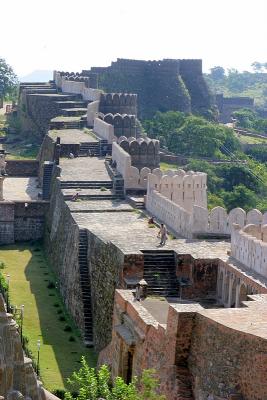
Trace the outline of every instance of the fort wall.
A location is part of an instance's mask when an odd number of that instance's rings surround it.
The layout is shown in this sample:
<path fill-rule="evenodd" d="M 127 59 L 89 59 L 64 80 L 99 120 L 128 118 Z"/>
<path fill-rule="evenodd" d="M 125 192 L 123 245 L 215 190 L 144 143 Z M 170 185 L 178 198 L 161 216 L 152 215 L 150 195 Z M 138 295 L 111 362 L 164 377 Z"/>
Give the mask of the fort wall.
<path fill-rule="evenodd" d="M 265 277 L 267 277 L 267 224 L 260 225 L 261 220 L 258 220 L 259 224 L 255 224 L 251 223 L 247 225 L 242 229 L 238 224 L 234 225 L 231 240 L 231 255 L 250 269 L 256 272 Z M 266 221 L 267 213 L 264 216 Z"/>
<path fill-rule="evenodd" d="M 44 238 L 45 242 L 45 249 L 47 257 L 53 267 L 58 279 L 59 287 L 61 294 L 66 306 L 78 327 L 82 332 L 84 327 L 82 293 L 80 283 L 80 276 L 78 260 L 79 236 L 79 228 L 73 218 L 60 190 L 60 181 L 54 176 L 52 186 L 49 212 L 47 214 Z"/>
<path fill-rule="evenodd" d="M 131 165 L 139 169 L 140 170 L 145 167 L 152 169 L 159 167 L 160 160 L 159 151 L 159 141 L 147 138 L 140 138 L 136 140 L 132 137 L 128 138 L 123 136 L 118 139 L 119 144 L 131 157 Z"/>
<path fill-rule="evenodd" d="M 257 335 L 250 329 L 246 329 L 246 325 L 256 310 L 265 312 L 261 304 L 263 299 L 256 295 L 244 315 L 244 309 L 225 309 L 205 310 L 197 303 L 177 304 L 169 304 L 166 317 L 166 323 L 160 323 L 149 311 L 145 303 L 137 302 L 130 291 L 116 290 L 113 317 L 112 341 L 100 354 L 98 362 L 110 365 L 113 377 L 118 375 L 126 379 L 129 374 L 140 376 L 144 369 L 152 368 L 156 369 L 161 391 L 165 394 L 168 400 L 173 400 L 179 398 L 189 398 L 204 399 L 211 398 L 224 400 L 241 398 L 255 400 L 259 398 L 265 398 L 267 393 L 267 386 L 264 382 L 264 377 L 266 373 L 266 357 L 267 343 L 265 335 Z M 261 320 L 254 317 L 254 323 L 258 326 Z M 131 372 L 129 372 L 129 359 L 131 355 Z M 232 318 L 241 324 L 232 322 Z M 253 370 L 250 368 L 253 361 Z"/>
<path fill-rule="evenodd" d="M 106 122 L 99 118 L 94 118 L 93 131 L 95 133 L 102 139 L 103 139 L 107 140 L 110 145 L 114 140 L 116 141 L 117 139 L 114 134 L 114 126 Z"/>

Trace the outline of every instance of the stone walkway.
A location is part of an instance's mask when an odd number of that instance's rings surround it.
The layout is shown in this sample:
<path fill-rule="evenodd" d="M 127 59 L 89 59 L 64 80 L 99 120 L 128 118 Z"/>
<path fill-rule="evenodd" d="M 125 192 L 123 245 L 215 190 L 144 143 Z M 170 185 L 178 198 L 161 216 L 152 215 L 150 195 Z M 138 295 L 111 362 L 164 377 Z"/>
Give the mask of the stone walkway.
<path fill-rule="evenodd" d="M 21 201 L 34 200 L 38 200 L 38 193 L 41 189 L 37 187 L 38 182 L 38 178 L 34 177 L 26 177 L 28 178 L 20 177 L 15 178 L 11 177 L 7 177 L 4 181 L 4 200 Z"/>
<path fill-rule="evenodd" d="M 60 159 L 60 166 L 62 169 L 61 180 L 65 181 L 69 180 L 76 181 L 112 181 L 108 174 L 104 163 L 104 159 L 99 157 L 100 158 L 94 157 L 79 157 L 72 159 Z"/>
<path fill-rule="evenodd" d="M 88 143 L 94 143 L 99 141 L 93 136 L 81 129 L 62 129 L 60 130 L 50 130 L 48 134 L 49 134 L 49 136 L 55 140 L 56 140 L 57 136 L 61 138 L 61 143 L 64 144 Z"/>

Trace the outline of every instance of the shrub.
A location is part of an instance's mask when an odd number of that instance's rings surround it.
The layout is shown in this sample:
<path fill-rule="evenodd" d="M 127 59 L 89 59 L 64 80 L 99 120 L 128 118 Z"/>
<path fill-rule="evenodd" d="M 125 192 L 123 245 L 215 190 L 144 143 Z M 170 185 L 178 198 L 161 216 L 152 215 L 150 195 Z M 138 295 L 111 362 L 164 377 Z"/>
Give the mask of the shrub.
<path fill-rule="evenodd" d="M 56 307 L 56 308 L 60 306 L 59 303 L 54 303 L 53 306 Z"/>
<path fill-rule="evenodd" d="M 4 262 L 0 262 L 0 269 L 4 269 L 5 267 L 5 263 Z"/>
<path fill-rule="evenodd" d="M 55 286 L 54 282 L 50 281 L 49 282 L 47 286 L 48 289 L 54 289 L 55 287 Z"/>
<path fill-rule="evenodd" d="M 58 319 L 58 320 L 64 322 L 62 321 L 66 321 L 66 320 L 65 316 L 61 315 Z"/>
<path fill-rule="evenodd" d="M 74 336 L 70 336 L 69 339 L 70 342 L 75 342 L 76 340 Z"/>
<path fill-rule="evenodd" d="M 64 331 L 67 332 L 72 332 L 72 330 L 71 326 L 67 325 L 64 327 Z"/>
<path fill-rule="evenodd" d="M 64 312 L 60 309 L 58 309 L 57 312 L 57 314 L 62 314 Z"/>

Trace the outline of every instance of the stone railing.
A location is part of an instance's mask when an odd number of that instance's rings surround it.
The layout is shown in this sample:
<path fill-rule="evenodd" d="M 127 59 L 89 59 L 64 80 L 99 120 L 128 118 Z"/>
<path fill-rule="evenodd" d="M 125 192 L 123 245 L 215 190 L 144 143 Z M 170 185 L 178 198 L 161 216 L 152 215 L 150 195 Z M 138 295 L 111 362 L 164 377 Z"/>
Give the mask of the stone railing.
<path fill-rule="evenodd" d="M 250 224 L 246 225 L 242 230 L 241 225 L 235 224 L 232 234 L 231 241 L 231 255 L 239 261 L 249 268 L 267 278 L 267 224 L 260 225 Z"/>
<path fill-rule="evenodd" d="M 87 87 L 87 81 L 85 80 L 80 81 L 78 80 L 70 80 L 69 77 L 62 76 L 60 72 L 55 71 L 54 74 L 54 78 L 56 86 L 64 93 L 80 94 L 82 96 L 83 100 L 90 101 L 99 101 L 101 96 L 102 91 L 98 89 L 94 89 L 89 87 Z"/>
<path fill-rule="evenodd" d="M 189 212 L 192 212 L 194 205 L 197 205 L 206 209 L 207 209 L 207 174 L 200 172 L 195 172 L 191 171 L 187 172 L 181 169 L 174 171 L 162 171 L 156 167 L 148 177 L 148 197 L 151 191 L 156 190 L 165 197 Z"/>
<path fill-rule="evenodd" d="M 102 139 L 103 139 L 107 140 L 109 144 L 110 144 L 117 140 L 117 139 L 114 134 L 114 129 L 113 125 L 109 124 L 102 120 L 98 118 L 95 118 L 94 120 L 93 131 Z M 123 159 L 123 156 L 119 156 L 119 154 L 117 151 L 117 157 Z"/>
<path fill-rule="evenodd" d="M 153 190 L 146 198 L 146 208 L 150 213 L 158 218 L 162 222 L 163 222 L 176 233 L 183 236 L 187 238 L 192 238 L 192 228 L 191 230 L 192 221 L 191 223 L 192 218 L 191 214 L 180 206 L 167 198 L 157 191 Z"/>
<path fill-rule="evenodd" d="M 148 175 L 151 174 L 151 170 L 145 167 L 140 170 L 140 172 L 138 168 L 131 166 L 131 157 L 118 143 L 114 142 L 112 144 L 112 161 L 116 163 L 116 168 L 119 173 L 123 176 L 124 180 L 124 185 L 125 189 L 137 189 L 147 190 L 147 183 Z"/>

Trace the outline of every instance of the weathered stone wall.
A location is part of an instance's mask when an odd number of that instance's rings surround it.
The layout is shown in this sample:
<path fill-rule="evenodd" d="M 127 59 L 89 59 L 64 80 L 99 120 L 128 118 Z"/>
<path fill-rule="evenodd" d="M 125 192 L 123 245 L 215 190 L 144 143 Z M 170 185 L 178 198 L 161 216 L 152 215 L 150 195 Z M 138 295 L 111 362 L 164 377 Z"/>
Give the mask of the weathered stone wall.
<path fill-rule="evenodd" d="M 43 238 L 45 214 L 48 208 L 48 203 L 46 202 L 31 201 L 27 202 L 12 202 L 4 201 L 0 203 L 0 244 L 11 244 L 17 241 L 37 240 Z"/>
<path fill-rule="evenodd" d="M 0 393 L 3 399 L 24 399 L 40 400 L 46 398 L 40 383 L 37 379 L 32 366 L 32 361 L 24 356 L 19 333 L 18 328 L 11 314 L 7 314 L 5 310 L 4 301 L 2 295 L 0 295 L 0 313 L 1 317 L 0 322 L 0 334 L 1 338 L 0 353 L 1 363 L 0 372 L 1 376 L 0 383 Z"/>
<path fill-rule="evenodd" d="M 99 86 L 108 92 L 122 92 L 137 93 L 138 97 L 138 109 L 140 118 L 148 118 L 154 115 L 156 111 L 160 111 L 177 110 L 190 113 L 191 109 L 200 112 L 205 111 L 210 108 L 212 104 L 212 100 L 202 74 L 202 60 L 171 60 L 167 59 L 158 61 L 148 61 L 119 59 L 112 63 L 110 67 L 102 68 L 92 68 L 91 72 L 99 74 Z"/>
<path fill-rule="evenodd" d="M 51 197 L 50 202 L 50 207 L 47 215 L 45 227 L 45 248 L 47 256 L 57 276 L 60 290 L 66 306 L 80 330 L 84 328 L 82 295 L 80 283 L 80 277 L 78 259 L 79 237 L 79 229 L 72 217 L 68 207 L 65 202 L 61 193 L 58 179 L 54 179 L 52 183 Z"/>
<path fill-rule="evenodd" d="M 43 238 L 44 230 L 44 226 L 45 216 L 49 206 L 48 202 L 27 202 L 25 207 L 25 202 L 15 202 L 14 215 L 14 240 L 18 241 L 37 240 Z"/>
<path fill-rule="evenodd" d="M 37 157 L 37 158 L 39 162 L 39 172 L 38 170 L 39 183 L 42 184 L 43 174 L 43 166 L 45 161 L 54 161 L 55 147 L 55 141 L 47 134 L 46 134 L 43 141 Z"/>
<path fill-rule="evenodd" d="M 1 202 L 0 203 L 0 244 L 9 244 L 14 243 L 14 202 L 3 201 Z"/>
<path fill-rule="evenodd" d="M 196 314 L 195 322 L 189 360 L 190 369 L 194 378 L 194 392 L 195 398 L 200 400 L 207 399 L 210 394 L 215 398 L 228 399 L 230 394 L 241 393 L 244 400 L 255 400 L 267 398 L 267 383 L 266 379 L 267 369 L 267 341 L 255 335 L 250 335 L 230 328 L 202 315 Z"/>
<path fill-rule="evenodd" d="M 39 165 L 39 161 L 37 160 L 9 160 L 7 159 L 6 171 L 9 176 L 14 176 L 18 177 L 23 176 L 27 177 L 30 176 L 38 176 Z"/>
<path fill-rule="evenodd" d="M 225 123 L 231 122 L 231 120 L 233 112 L 238 110 L 242 108 L 254 109 L 254 99 L 249 97 L 226 97 L 225 98 L 223 94 L 220 94 L 216 95 L 216 103 L 218 107 L 219 111 L 219 121 Z"/>
<path fill-rule="evenodd" d="M 107 243 L 103 242 L 99 237 L 95 236 L 92 232 L 88 231 L 88 266 L 91 280 L 93 317 L 94 341 L 95 349 L 98 351 L 104 348 L 111 340 L 112 324 L 112 313 L 113 309 L 115 288 L 119 287 L 122 279 L 122 274 L 124 259 L 123 253 L 113 244 L 109 242 Z"/>
<path fill-rule="evenodd" d="M 218 260 L 206 260 L 194 259 L 189 255 L 182 256 L 178 255 L 177 258 L 177 263 L 176 276 L 179 278 L 184 278 L 190 284 L 182 288 L 182 298 L 187 299 L 200 299 L 211 298 L 216 299 L 217 276 L 218 270 Z"/>

